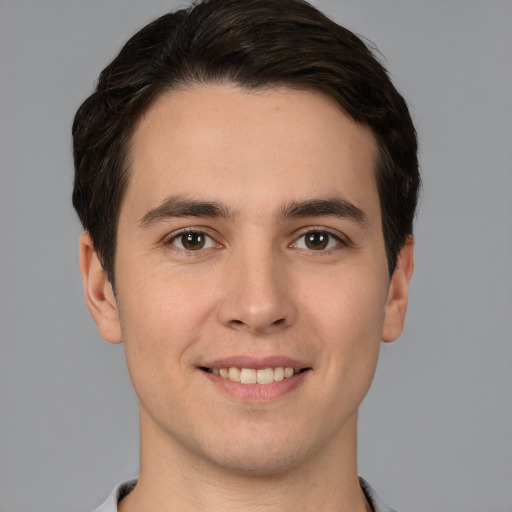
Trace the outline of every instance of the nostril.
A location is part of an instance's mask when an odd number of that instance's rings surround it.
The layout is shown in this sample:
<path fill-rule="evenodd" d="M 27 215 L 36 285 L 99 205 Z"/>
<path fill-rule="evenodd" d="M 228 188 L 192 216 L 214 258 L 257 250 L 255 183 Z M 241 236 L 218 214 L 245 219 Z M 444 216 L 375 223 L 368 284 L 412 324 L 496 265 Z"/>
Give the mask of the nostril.
<path fill-rule="evenodd" d="M 233 328 L 237 329 L 240 328 L 244 328 L 244 329 L 248 328 L 251 330 L 266 330 L 269 328 L 273 329 L 276 328 L 278 329 L 286 327 L 287 322 L 286 318 L 278 318 L 277 320 L 269 322 L 268 324 L 261 327 L 255 326 L 255 322 L 248 321 L 248 322 L 238 319 L 233 319 L 229 321 L 229 325 Z"/>
<path fill-rule="evenodd" d="M 281 329 L 285 329 L 294 323 L 295 315 L 296 312 L 293 303 L 284 297 L 282 298 L 275 297 L 274 300 L 257 300 L 249 294 L 245 297 L 241 292 L 237 295 L 220 300 L 217 313 L 217 318 L 223 326 L 239 331 L 244 331 L 262 334 L 267 334 Z"/>

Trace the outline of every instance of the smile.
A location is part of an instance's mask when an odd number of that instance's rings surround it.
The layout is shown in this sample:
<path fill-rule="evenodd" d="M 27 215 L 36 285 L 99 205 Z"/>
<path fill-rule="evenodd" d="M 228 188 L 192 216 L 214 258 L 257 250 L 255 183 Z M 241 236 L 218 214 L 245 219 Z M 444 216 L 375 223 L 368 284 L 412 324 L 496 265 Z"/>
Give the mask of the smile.
<path fill-rule="evenodd" d="M 224 368 L 210 368 L 202 367 L 201 369 L 227 380 L 234 382 L 245 384 L 268 384 L 281 381 L 308 370 L 308 368 L 297 369 L 292 367 L 273 367 L 259 369 L 234 367 Z"/>

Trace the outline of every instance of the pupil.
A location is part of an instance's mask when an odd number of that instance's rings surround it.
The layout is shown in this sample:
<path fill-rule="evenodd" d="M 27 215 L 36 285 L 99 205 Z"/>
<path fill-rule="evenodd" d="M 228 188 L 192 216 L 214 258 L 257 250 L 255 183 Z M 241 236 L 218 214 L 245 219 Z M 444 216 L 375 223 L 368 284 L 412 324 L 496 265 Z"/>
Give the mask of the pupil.
<path fill-rule="evenodd" d="M 328 246 L 329 238 L 329 234 L 320 232 L 314 232 L 316 233 L 311 233 L 307 236 L 306 240 L 306 244 L 310 249 L 317 250 L 323 249 Z"/>
<path fill-rule="evenodd" d="M 204 246 L 205 242 L 205 237 L 200 233 L 189 233 L 182 236 L 182 242 L 183 246 L 187 249 L 194 250 L 200 249 Z"/>

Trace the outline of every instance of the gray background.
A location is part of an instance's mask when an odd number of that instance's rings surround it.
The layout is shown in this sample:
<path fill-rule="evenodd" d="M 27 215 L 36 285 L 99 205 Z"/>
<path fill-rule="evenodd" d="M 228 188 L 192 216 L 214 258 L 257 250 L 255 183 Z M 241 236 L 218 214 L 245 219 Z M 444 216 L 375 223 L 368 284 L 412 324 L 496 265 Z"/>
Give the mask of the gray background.
<path fill-rule="evenodd" d="M 406 330 L 399 342 L 384 346 L 376 378 L 360 415 L 360 470 L 389 502 L 405 512 L 512 512 L 512 268 L 512 57 L 512 1 L 474 0 L 419 1 L 319 0 L 314 3 L 344 25 L 370 38 L 380 49 L 398 87 L 408 99 L 420 134 L 424 189 L 417 229 L 416 269 Z M 83 300 L 77 261 L 77 244 L 80 228 L 70 204 L 72 177 L 70 127 L 74 111 L 90 91 L 100 70 L 134 31 L 178 3 L 160 0 L 4 0 L 0 2 L 0 342 L 0 511 L 21 512 L 87 511 L 100 503 L 116 482 L 136 474 L 138 434 L 136 403 L 124 366 L 122 346 L 111 346 L 100 340 Z"/>

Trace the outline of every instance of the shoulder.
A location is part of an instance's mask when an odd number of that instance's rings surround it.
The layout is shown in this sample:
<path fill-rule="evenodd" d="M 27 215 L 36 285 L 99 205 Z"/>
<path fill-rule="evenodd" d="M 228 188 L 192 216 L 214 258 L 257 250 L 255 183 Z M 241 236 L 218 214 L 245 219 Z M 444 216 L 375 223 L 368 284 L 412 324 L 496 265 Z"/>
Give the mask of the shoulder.
<path fill-rule="evenodd" d="M 359 479 L 361 487 L 368 501 L 372 507 L 373 512 L 399 512 L 393 509 L 386 505 L 377 493 L 371 486 L 367 481 L 360 477 Z"/>
<path fill-rule="evenodd" d="M 104 503 L 94 510 L 93 512 L 117 512 L 117 505 L 120 500 L 132 491 L 135 486 L 137 479 L 132 479 L 117 485 L 109 496 Z"/>

